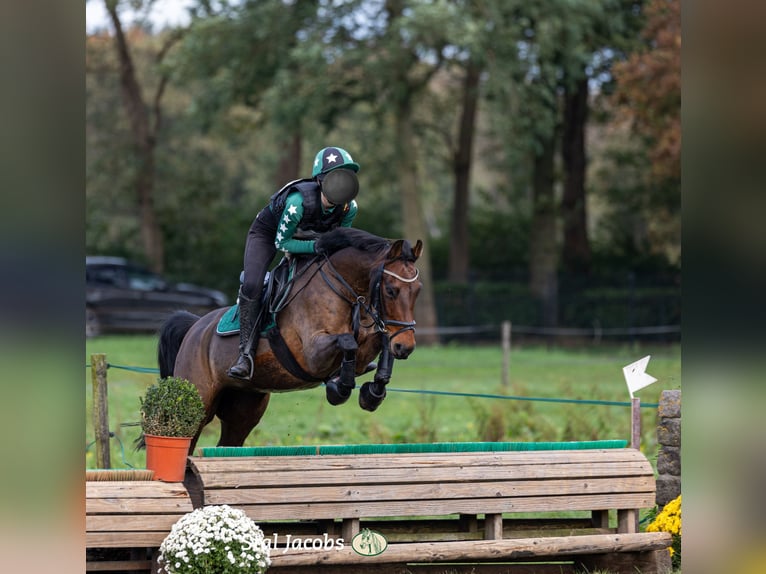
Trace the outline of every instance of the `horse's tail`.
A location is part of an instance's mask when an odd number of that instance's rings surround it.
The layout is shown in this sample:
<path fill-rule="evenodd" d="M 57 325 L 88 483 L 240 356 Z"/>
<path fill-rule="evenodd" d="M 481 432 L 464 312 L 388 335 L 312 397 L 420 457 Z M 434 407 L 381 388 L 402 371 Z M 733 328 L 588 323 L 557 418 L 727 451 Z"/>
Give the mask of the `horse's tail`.
<path fill-rule="evenodd" d="M 182 341 L 192 325 L 198 321 L 199 317 L 187 311 L 175 311 L 164 323 L 159 332 L 158 355 L 158 361 L 160 373 L 160 378 L 165 378 L 173 375 L 176 360 Z"/>

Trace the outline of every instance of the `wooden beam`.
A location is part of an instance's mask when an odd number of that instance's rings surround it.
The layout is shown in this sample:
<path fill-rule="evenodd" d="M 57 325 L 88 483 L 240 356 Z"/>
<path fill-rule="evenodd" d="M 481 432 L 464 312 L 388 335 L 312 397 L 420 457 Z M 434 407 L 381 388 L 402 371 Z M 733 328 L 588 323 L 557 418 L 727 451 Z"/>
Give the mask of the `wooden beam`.
<path fill-rule="evenodd" d="M 487 514 L 485 517 L 485 539 L 490 540 L 499 540 L 503 538 L 503 518 L 502 514 Z"/>
<path fill-rule="evenodd" d="M 282 554 L 272 556 L 273 567 L 298 566 L 311 566 L 325 564 L 390 564 L 426 562 L 452 562 L 480 560 L 526 560 L 540 557 L 586 555 L 620 552 L 642 552 L 667 549 L 671 544 L 671 535 L 665 532 L 648 533 L 591 535 L 526 539 L 478 540 L 449 542 L 390 544 L 381 555 L 366 557 L 360 557 L 348 544 L 342 548 L 323 551 L 298 549 Z"/>
<path fill-rule="evenodd" d="M 98 561 L 100 562 L 90 561 L 86 562 L 86 572 L 122 571 L 149 571 L 151 568 L 151 560 L 122 560 L 120 561 Z"/>
<path fill-rule="evenodd" d="M 348 518 L 343 520 L 341 529 L 341 533 L 344 540 L 349 544 L 354 537 L 360 532 L 360 522 L 359 518 Z"/>
<path fill-rule="evenodd" d="M 634 509 L 628 510 L 618 510 L 617 514 L 618 518 L 618 533 L 633 533 L 637 532 L 638 516 L 638 511 Z"/>

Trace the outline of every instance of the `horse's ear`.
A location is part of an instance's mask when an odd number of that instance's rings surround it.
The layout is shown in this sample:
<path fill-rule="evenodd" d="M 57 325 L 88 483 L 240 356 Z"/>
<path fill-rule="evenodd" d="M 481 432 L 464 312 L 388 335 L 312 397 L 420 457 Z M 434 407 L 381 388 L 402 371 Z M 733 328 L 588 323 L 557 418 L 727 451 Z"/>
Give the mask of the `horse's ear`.
<path fill-rule="evenodd" d="M 404 240 L 398 239 L 392 243 L 388 253 L 387 258 L 390 262 L 391 261 L 395 260 L 401 257 L 403 249 Z"/>
<path fill-rule="evenodd" d="M 415 257 L 416 261 L 419 258 L 422 253 L 423 249 L 423 242 L 419 239 L 418 239 L 414 248 L 413 249 L 413 253 Z"/>

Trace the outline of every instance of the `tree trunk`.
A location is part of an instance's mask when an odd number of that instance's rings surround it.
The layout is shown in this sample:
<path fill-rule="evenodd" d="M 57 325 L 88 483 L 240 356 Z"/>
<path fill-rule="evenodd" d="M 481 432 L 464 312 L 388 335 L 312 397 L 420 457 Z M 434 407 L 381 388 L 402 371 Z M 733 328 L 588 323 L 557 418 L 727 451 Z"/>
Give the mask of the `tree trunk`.
<path fill-rule="evenodd" d="M 410 98 L 405 98 L 397 107 L 396 116 L 396 134 L 400 160 L 398 167 L 404 237 L 414 244 L 420 238 L 424 245 L 423 254 L 417 263 L 423 286 L 416 303 L 415 315 L 418 325 L 417 339 L 419 343 L 430 344 L 438 343 L 438 335 L 436 334 L 437 320 L 430 259 L 428 231 L 425 222 L 421 200 L 418 192 L 415 144 L 415 138 L 412 125 Z M 421 328 L 431 331 L 422 333 Z"/>
<path fill-rule="evenodd" d="M 131 128 L 134 149 L 138 160 L 138 166 L 134 184 L 139 211 L 142 244 L 150 267 L 154 271 L 160 273 L 164 272 L 164 242 L 162 232 L 157 219 L 154 204 L 155 163 L 154 158 L 156 143 L 156 132 L 151 128 L 148 108 L 144 101 L 136 75 L 134 66 L 123 30 L 117 9 L 117 2 L 105 0 L 105 5 L 115 30 L 115 44 L 120 66 L 120 81 L 122 98 Z M 155 111 L 159 126 L 159 107 Z"/>
<path fill-rule="evenodd" d="M 475 122 L 479 89 L 480 67 L 470 60 L 466 68 L 463 89 L 463 99 L 457 149 L 454 155 L 453 166 L 455 181 L 455 189 L 451 227 L 448 276 L 450 281 L 467 284 L 470 261 L 469 238 L 469 194 L 470 172 L 475 129 Z"/>
<path fill-rule="evenodd" d="M 588 109 L 588 87 L 587 78 L 583 74 L 583 78 L 566 89 L 564 97 L 564 121 L 562 143 L 562 152 L 564 168 L 564 185 L 562 203 L 562 210 L 564 233 L 564 241 L 562 251 L 562 262 L 566 271 L 589 272 L 591 265 L 591 252 L 587 229 L 585 180 L 586 166 L 585 131 Z"/>
<path fill-rule="evenodd" d="M 541 321 L 544 326 L 556 326 L 558 313 L 557 304 L 558 286 L 557 275 L 557 211 L 554 187 L 554 161 L 556 136 L 553 134 L 542 143 L 542 149 L 534 159 L 533 192 L 533 218 L 530 237 L 530 281 L 529 286 L 532 293 L 541 303 Z"/>
<path fill-rule="evenodd" d="M 289 140 L 283 143 L 279 163 L 276 174 L 275 189 L 279 189 L 287 183 L 303 177 L 307 177 L 311 173 L 301 176 L 300 170 L 300 166 L 302 147 L 302 139 L 300 133 L 295 132 Z"/>

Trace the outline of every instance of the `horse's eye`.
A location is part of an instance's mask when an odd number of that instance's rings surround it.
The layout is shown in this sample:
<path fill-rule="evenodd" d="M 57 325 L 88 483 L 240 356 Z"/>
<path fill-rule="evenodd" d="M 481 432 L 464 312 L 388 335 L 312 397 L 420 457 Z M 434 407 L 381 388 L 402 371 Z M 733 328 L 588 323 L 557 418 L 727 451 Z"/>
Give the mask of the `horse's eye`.
<path fill-rule="evenodd" d="M 394 299 L 398 296 L 399 292 L 399 289 L 391 286 L 389 285 L 385 285 L 385 288 L 386 294 L 389 298 Z"/>

